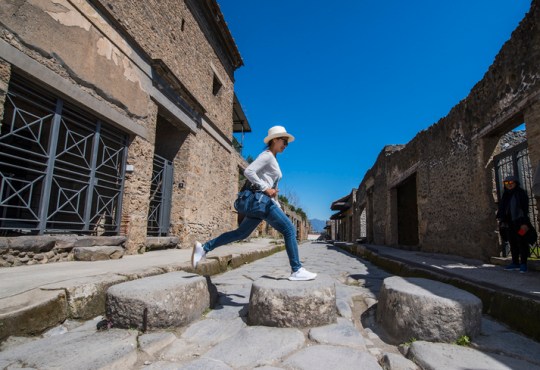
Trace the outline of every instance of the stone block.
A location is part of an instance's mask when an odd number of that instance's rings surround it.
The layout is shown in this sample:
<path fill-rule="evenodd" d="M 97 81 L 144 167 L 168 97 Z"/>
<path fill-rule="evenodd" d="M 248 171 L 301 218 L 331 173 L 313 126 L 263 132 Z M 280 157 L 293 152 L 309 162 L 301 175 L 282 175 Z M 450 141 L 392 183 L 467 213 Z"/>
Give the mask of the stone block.
<path fill-rule="evenodd" d="M 284 368 L 289 369 L 351 369 L 374 370 L 382 370 L 376 358 L 368 352 L 348 347 L 325 345 L 314 345 L 306 347 L 290 356 L 283 362 Z"/>
<path fill-rule="evenodd" d="M 31 251 L 36 253 L 47 252 L 53 249 L 55 245 L 55 238 L 47 236 L 21 236 L 15 237 L 8 238 L 8 243 L 10 247 L 15 250 L 22 251 Z"/>
<path fill-rule="evenodd" d="M 118 330 L 114 328 L 103 332 L 89 331 L 75 331 L 53 336 L 38 339 L 34 341 L 16 346 L 0 353 L 0 364 L 1 368 L 52 369 L 76 369 L 80 370 L 101 369 L 134 369 L 138 354 L 137 341 L 137 331 Z"/>
<path fill-rule="evenodd" d="M 56 236 L 56 242 L 55 249 L 65 250 L 67 251 L 71 250 L 76 247 L 83 247 L 106 246 L 123 246 L 126 241 L 126 236 L 88 236 L 66 235 Z"/>
<path fill-rule="evenodd" d="M 119 259 L 123 257 L 124 253 L 124 248 L 117 246 L 98 246 L 94 247 L 77 247 L 73 248 L 73 253 L 75 261 L 95 261 L 104 260 Z"/>
<path fill-rule="evenodd" d="M 29 291 L 2 299 L 0 304 L 3 308 L 0 314 L 0 341 L 12 335 L 20 335 L 37 334 L 64 321 L 67 317 L 66 293 L 62 290 L 52 291 L 47 291 L 39 289 L 34 289 Z"/>
<path fill-rule="evenodd" d="M 482 304 L 479 298 L 465 291 L 450 285 L 422 278 L 405 278 L 394 276 L 384 280 L 380 293 L 379 301 L 377 307 L 377 321 L 397 343 L 403 343 L 412 339 L 436 342 L 454 342 L 460 337 L 466 335 L 472 338 L 480 334 L 482 313 Z"/>
<path fill-rule="evenodd" d="M 177 237 L 146 237 L 146 250 L 153 250 L 168 249 L 177 248 L 181 240 Z"/>
<path fill-rule="evenodd" d="M 110 287 L 107 292 L 106 305 L 107 315 L 116 327 L 126 328 L 149 329 L 161 328 L 182 327 L 199 318 L 210 305 L 210 294 L 207 280 L 202 276 L 181 272 L 172 272 L 164 274 L 131 281 Z"/>
<path fill-rule="evenodd" d="M 335 323 L 337 319 L 335 281 L 328 276 L 320 275 L 313 281 L 291 281 L 284 279 L 262 278 L 252 283 L 249 305 L 248 321 L 249 325 L 260 325 L 276 327 L 294 327 L 299 328 L 320 326 Z"/>

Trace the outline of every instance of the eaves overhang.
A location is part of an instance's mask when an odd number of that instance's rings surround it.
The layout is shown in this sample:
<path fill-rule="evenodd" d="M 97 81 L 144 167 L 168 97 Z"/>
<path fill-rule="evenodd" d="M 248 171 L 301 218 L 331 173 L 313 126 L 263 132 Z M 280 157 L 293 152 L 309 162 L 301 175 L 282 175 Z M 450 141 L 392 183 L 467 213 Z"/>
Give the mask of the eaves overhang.
<path fill-rule="evenodd" d="M 244 65 L 243 61 L 237 46 L 224 18 L 224 17 L 216 0 L 187 0 L 185 3 L 193 9 L 198 8 L 202 10 L 202 15 L 205 21 L 208 25 L 215 39 L 222 45 L 223 49 L 231 63 L 234 69 L 236 69 Z M 197 12 L 191 12 L 196 16 Z"/>
<path fill-rule="evenodd" d="M 251 132 L 252 130 L 245 114 L 242 107 L 236 94 L 234 94 L 233 109 L 233 132 L 240 133 Z"/>
<path fill-rule="evenodd" d="M 349 194 L 335 201 L 331 204 L 331 210 L 336 211 L 344 210 L 350 208 L 351 204 L 351 194 Z"/>
<path fill-rule="evenodd" d="M 331 216 L 330 219 L 331 220 L 337 220 L 342 219 L 346 216 L 344 212 L 345 211 L 341 211 L 341 212 L 336 213 Z"/>

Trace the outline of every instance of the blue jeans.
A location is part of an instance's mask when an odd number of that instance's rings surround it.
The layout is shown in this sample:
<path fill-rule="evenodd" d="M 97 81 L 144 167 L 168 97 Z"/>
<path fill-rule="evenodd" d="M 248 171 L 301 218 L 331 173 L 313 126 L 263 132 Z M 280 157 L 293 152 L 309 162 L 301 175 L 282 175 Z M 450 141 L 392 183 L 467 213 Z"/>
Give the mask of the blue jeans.
<path fill-rule="evenodd" d="M 295 229 L 292 223 L 283 211 L 272 201 L 268 214 L 264 220 L 271 226 L 283 235 L 285 242 L 286 250 L 292 271 L 295 272 L 302 267 L 299 259 L 298 248 Z M 241 240 L 246 239 L 256 228 L 260 224 L 262 220 L 260 219 L 245 217 L 237 229 L 232 231 L 226 232 L 216 238 L 209 241 L 203 245 L 203 249 L 208 252 L 220 246 Z"/>

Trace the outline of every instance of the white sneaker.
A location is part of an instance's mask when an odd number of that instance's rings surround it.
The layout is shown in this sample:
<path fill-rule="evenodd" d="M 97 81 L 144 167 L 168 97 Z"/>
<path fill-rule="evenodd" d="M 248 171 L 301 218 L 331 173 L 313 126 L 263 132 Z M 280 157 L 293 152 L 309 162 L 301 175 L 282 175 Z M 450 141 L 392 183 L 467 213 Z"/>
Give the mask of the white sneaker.
<path fill-rule="evenodd" d="M 205 258 L 206 254 L 206 252 L 203 248 L 201 243 L 197 241 L 194 246 L 193 249 L 191 260 L 192 263 L 192 267 L 195 269 L 201 260 Z"/>
<path fill-rule="evenodd" d="M 297 271 L 292 273 L 290 277 L 288 279 L 292 281 L 303 281 L 312 280 L 316 278 L 317 274 L 315 273 L 310 272 L 304 268 L 302 267 Z"/>

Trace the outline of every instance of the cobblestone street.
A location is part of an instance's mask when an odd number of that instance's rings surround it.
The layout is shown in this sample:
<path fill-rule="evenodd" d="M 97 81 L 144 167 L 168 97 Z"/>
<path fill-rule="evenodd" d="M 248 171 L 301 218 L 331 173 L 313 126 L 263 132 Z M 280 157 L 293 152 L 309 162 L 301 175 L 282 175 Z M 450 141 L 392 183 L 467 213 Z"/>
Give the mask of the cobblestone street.
<path fill-rule="evenodd" d="M 283 251 L 210 278 L 220 294 L 218 304 L 200 319 L 185 327 L 142 333 L 132 330 L 114 329 L 96 332 L 96 325 L 100 318 L 82 323 L 68 320 L 63 325 L 50 330 L 40 339 L 13 337 L 4 342 L 0 356 L 0 367 L 5 368 L 25 367 L 39 369 L 47 368 L 80 369 L 114 368 L 159 369 L 351 369 L 418 369 L 415 364 L 402 355 L 396 343 L 389 343 L 376 324 L 373 308 L 384 279 L 390 275 L 377 267 L 330 245 L 319 243 L 303 243 L 300 248 L 301 260 L 305 267 L 335 280 L 338 319 L 335 324 L 305 329 L 250 326 L 246 325 L 251 284 L 258 279 L 285 279 L 289 276 L 287 256 Z M 509 330 L 485 316 L 482 323 L 482 334 L 468 347 L 440 343 L 414 342 L 411 347 L 415 354 L 415 362 L 423 368 L 456 369 L 460 368 L 531 369 L 540 368 L 540 344 Z"/>

